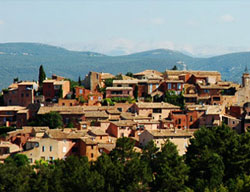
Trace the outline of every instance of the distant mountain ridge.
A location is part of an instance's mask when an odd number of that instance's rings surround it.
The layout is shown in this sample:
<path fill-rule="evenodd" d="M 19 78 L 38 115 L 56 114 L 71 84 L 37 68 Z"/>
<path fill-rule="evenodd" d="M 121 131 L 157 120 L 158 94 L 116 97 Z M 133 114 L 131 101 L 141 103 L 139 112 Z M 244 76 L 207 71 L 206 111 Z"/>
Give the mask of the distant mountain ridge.
<path fill-rule="evenodd" d="M 167 69 L 171 69 L 175 64 L 180 69 L 186 68 L 189 70 L 211 70 L 221 72 L 223 80 L 230 80 L 240 82 L 241 76 L 245 67 L 250 63 L 250 52 L 244 52 L 227 54 L 208 58 L 198 58 L 186 55 L 180 52 L 166 49 L 159 49 L 147 51 L 120 56 L 109 56 L 94 52 L 88 52 L 72 51 L 59 47 L 36 43 L 5 43 L 0 45 L 0 88 L 7 87 L 12 82 L 13 78 L 17 77 L 21 80 L 37 80 L 39 66 L 42 64 L 48 77 L 54 73 L 63 76 L 76 80 L 77 80 L 79 75 L 82 78 L 90 71 L 109 72 L 114 74 L 121 73 L 125 73 L 129 71 L 134 72 L 138 72 L 147 69 L 154 69 L 160 71 L 164 71 Z"/>

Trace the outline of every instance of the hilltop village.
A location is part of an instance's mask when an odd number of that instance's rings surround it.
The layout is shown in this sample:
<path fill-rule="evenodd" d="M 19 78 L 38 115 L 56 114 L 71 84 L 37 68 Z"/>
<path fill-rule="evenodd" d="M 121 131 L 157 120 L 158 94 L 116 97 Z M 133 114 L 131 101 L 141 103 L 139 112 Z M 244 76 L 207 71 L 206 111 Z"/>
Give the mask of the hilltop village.
<path fill-rule="evenodd" d="M 3 104 L 0 108 L 0 126 L 13 128 L 13 131 L 2 134 L 0 146 L 0 161 L 4 161 L 9 156 L 16 153 L 26 155 L 31 163 L 41 159 L 51 161 L 57 159 L 64 159 L 71 155 L 87 156 L 89 161 L 94 161 L 103 153 L 110 153 L 115 146 L 117 138 L 128 137 L 135 141 L 135 150 L 139 152 L 149 141 L 153 141 L 159 148 L 168 139 L 175 144 L 180 155 L 185 154 L 190 139 L 196 130 L 203 126 L 210 127 L 226 124 L 232 129 L 239 133 L 244 132 L 250 128 L 250 75 L 247 69 L 242 73 L 242 84 L 226 81 L 222 81 L 220 72 L 214 71 L 193 71 L 167 70 L 163 73 L 155 70 L 147 70 L 133 74 L 129 72 L 125 75 L 121 74 L 113 75 L 109 73 L 91 72 L 82 80 L 75 82 L 65 77 L 54 75 L 50 78 L 46 78 L 43 69 L 40 68 L 39 82 L 20 81 L 16 78 L 10 86 L 2 91 Z"/>

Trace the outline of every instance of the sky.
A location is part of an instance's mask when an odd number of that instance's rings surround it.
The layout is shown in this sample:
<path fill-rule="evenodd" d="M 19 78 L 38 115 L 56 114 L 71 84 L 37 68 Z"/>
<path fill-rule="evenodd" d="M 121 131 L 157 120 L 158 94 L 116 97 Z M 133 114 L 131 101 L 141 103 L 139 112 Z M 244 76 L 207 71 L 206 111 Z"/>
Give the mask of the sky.
<path fill-rule="evenodd" d="M 42 43 L 59 46 L 72 50 L 85 51 L 92 51 L 112 55 L 119 55 L 126 54 L 159 48 L 177 50 L 197 56 L 210 56 L 233 52 L 246 51 L 250 51 L 250 0 L 244 0 L 159 0 L 68 0 L 28 0 L 0 0 L 0 43 L 15 42 L 31 42 Z"/>

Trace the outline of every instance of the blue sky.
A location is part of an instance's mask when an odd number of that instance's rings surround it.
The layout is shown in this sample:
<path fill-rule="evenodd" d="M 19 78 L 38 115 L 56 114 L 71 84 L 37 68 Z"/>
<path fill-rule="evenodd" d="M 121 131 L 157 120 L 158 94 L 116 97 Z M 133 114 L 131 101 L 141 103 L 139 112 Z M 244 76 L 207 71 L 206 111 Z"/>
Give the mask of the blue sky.
<path fill-rule="evenodd" d="M 201 56 L 214 55 L 231 52 L 244 51 L 250 51 L 250 1 L 246 0 L 237 0 L 233 1 L 227 0 L 166 0 L 162 1 L 158 0 L 108 0 L 76 1 L 70 0 L 66 1 L 52 0 L 48 1 L 32 0 L 28 1 L 16 0 L 0 0 L 0 43 L 11 42 L 37 42 L 60 46 L 73 50 L 94 51 L 113 55 L 130 53 L 159 48 L 171 49 L 178 50 Z"/>

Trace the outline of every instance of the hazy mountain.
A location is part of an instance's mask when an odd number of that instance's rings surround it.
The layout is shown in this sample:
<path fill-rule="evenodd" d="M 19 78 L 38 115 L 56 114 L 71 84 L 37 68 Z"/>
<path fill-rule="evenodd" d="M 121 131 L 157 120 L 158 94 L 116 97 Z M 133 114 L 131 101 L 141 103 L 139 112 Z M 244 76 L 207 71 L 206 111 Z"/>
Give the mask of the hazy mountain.
<path fill-rule="evenodd" d="M 189 56 L 180 52 L 164 49 L 160 49 L 148 51 L 121 56 L 109 56 L 93 52 L 86 52 L 70 51 L 63 48 L 41 44 L 31 43 L 7 43 L 5 44 L 0 44 L 0 79 L 0 88 L 7 87 L 12 82 L 13 78 L 17 77 L 22 80 L 37 80 L 39 66 L 43 64 L 47 76 L 50 76 L 54 73 L 77 80 L 80 75 L 82 79 L 89 71 L 109 72 L 115 74 L 122 72 L 125 73 L 129 71 L 134 72 L 138 72 L 147 69 L 155 69 L 161 71 L 172 68 L 176 64 L 180 70 L 185 66 L 190 70 L 217 70 L 222 73 L 223 79 L 239 81 L 242 73 L 245 67 L 250 61 L 250 53 L 246 52 L 229 54 L 207 58 L 197 58 Z"/>

